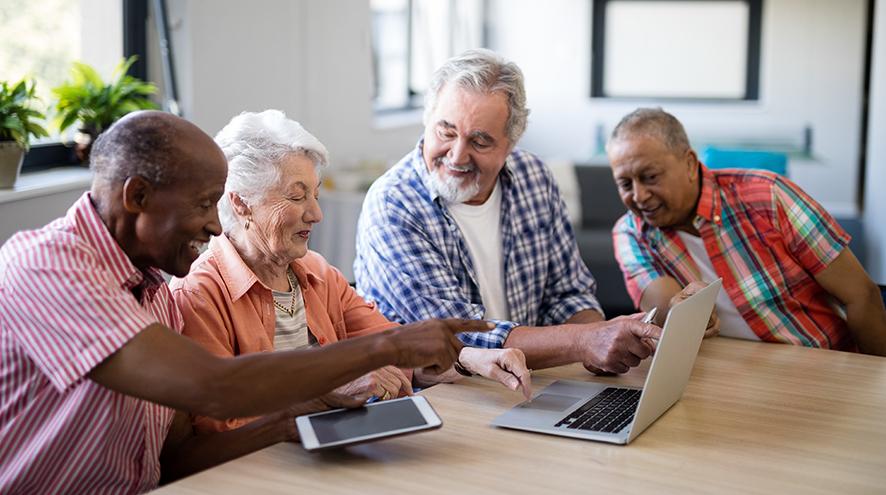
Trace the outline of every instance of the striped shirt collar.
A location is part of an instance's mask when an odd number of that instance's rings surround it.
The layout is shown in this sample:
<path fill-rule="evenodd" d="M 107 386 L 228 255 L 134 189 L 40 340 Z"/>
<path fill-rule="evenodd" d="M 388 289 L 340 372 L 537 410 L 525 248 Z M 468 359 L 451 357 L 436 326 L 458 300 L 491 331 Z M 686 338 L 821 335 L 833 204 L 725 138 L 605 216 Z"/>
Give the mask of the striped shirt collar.
<path fill-rule="evenodd" d="M 100 254 L 99 259 L 103 259 L 110 272 L 124 289 L 131 290 L 138 287 L 138 291 L 148 302 L 152 301 L 157 290 L 165 281 L 161 272 L 155 268 L 148 268 L 145 272 L 136 267 L 111 234 L 97 210 L 92 199 L 91 192 L 87 191 L 72 205 L 67 214 L 68 219 L 73 225 L 76 233 L 89 241 Z"/>

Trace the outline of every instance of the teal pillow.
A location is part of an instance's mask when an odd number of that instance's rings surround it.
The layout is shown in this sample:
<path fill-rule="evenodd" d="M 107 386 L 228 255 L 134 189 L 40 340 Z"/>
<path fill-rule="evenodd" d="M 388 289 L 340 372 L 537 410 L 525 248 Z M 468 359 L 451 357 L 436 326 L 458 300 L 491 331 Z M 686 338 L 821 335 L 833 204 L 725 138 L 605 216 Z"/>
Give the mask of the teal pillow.
<path fill-rule="evenodd" d="M 764 151 L 758 151 L 734 149 L 728 149 L 709 146 L 702 149 L 701 160 L 706 166 L 712 169 L 732 168 L 749 169 L 761 169 L 770 171 L 787 177 L 787 155 L 783 153 Z"/>

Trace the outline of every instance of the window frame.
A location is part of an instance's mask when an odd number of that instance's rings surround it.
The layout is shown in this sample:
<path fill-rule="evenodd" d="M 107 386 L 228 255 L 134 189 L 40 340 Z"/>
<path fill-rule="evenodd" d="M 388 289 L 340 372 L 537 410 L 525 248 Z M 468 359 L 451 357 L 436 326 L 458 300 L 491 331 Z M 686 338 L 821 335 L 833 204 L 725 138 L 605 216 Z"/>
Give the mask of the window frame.
<path fill-rule="evenodd" d="M 739 98 L 701 97 L 674 97 L 650 95 L 646 96 L 610 96 L 605 93 L 604 86 L 605 59 L 606 9 L 608 4 L 612 1 L 619 1 L 626 2 L 635 0 L 588 0 L 592 2 L 591 15 L 591 50 L 590 79 L 591 83 L 590 98 L 603 98 L 619 101 L 646 101 L 650 100 L 661 101 L 706 102 L 751 102 L 759 100 L 762 26 L 762 6 L 763 0 L 740 0 L 749 5 L 747 52 L 745 83 L 745 95 Z M 735 0 L 703 0 L 710 2 Z M 655 0 L 660 2 L 675 1 L 681 0 Z"/>
<path fill-rule="evenodd" d="M 381 116 L 411 112 L 424 109 L 424 94 L 417 92 L 414 88 L 412 75 L 413 53 L 412 38 L 414 26 L 413 20 L 414 0 L 407 0 L 406 55 L 406 69 L 405 73 L 406 83 L 405 104 L 398 106 L 390 106 L 380 107 L 376 102 L 376 96 L 378 92 L 378 77 L 380 58 L 376 56 L 375 39 L 371 40 L 371 50 L 373 62 L 373 94 L 371 103 L 373 115 Z M 489 47 L 489 20 L 490 0 L 480 0 L 482 15 L 481 26 L 481 47 Z M 450 32 L 453 28 L 454 19 L 450 17 Z M 455 4 L 455 0 L 449 0 L 451 9 Z"/>
<path fill-rule="evenodd" d="M 138 55 L 138 60 L 130 67 L 129 74 L 147 81 L 147 38 L 148 0 L 121 0 L 123 8 L 123 57 Z M 22 167 L 22 172 L 33 172 L 61 166 L 80 165 L 72 147 L 68 144 L 60 141 L 33 145 L 25 155 Z"/>

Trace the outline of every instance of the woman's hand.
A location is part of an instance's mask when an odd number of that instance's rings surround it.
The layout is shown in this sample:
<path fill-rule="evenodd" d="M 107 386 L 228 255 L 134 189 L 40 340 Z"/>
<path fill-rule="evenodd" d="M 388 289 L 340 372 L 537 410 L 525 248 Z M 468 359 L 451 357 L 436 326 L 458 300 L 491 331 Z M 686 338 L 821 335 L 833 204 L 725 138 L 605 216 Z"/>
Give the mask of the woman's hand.
<path fill-rule="evenodd" d="M 531 397 L 531 379 L 530 372 L 527 368 L 524 353 L 516 348 L 500 349 L 487 349 L 464 347 L 460 352 L 458 362 L 468 371 L 499 382 L 511 390 L 520 389 L 528 401 Z"/>
<path fill-rule="evenodd" d="M 412 385 L 407 377 L 400 369 L 393 366 L 385 366 L 364 375 L 338 388 L 336 392 L 350 396 L 367 395 L 376 397 L 380 400 L 388 400 L 403 396 L 413 396 Z"/>

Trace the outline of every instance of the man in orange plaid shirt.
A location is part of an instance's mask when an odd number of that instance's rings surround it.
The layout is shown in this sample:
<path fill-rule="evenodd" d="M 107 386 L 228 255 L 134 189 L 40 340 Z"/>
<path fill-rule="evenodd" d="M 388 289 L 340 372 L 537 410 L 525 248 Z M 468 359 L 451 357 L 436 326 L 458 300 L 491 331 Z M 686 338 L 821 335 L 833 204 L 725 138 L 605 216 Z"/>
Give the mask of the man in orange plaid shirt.
<path fill-rule="evenodd" d="M 708 332 L 739 338 L 886 355 L 886 312 L 879 290 L 848 247 L 849 237 L 834 219 L 798 186 L 780 175 L 756 170 L 709 170 L 698 160 L 678 119 L 660 109 L 639 109 L 621 119 L 606 148 L 621 198 L 629 210 L 613 228 L 615 251 L 630 294 L 636 304 L 646 312 L 657 306 L 661 314 L 680 298 L 679 292 L 693 282 L 723 278 L 723 289 L 715 306 L 719 321 Z"/>

